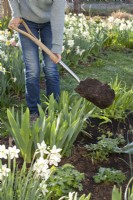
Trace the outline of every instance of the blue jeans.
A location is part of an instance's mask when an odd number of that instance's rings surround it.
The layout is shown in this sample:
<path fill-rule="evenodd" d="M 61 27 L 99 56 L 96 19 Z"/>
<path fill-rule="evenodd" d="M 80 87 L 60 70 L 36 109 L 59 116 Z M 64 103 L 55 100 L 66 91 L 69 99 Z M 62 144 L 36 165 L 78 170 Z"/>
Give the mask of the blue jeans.
<path fill-rule="evenodd" d="M 40 104 L 40 66 L 39 49 L 37 45 L 35 43 L 25 36 L 21 34 L 19 34 L 21 46 L 22 46 L 23 58 L 25 66 L 25 88 L 27 107 L 28 105 L 31 114 L 34 113 L 38 113 L 38 109 L 37 105 Z M 42 52 L 43 63 L 44 63 L 43 67 L 43 71 L 45 75 L 46 91 L 46 95 L 47 97 L 53 93 L 55 99 L 59 99 L 58 98 L 60 94 L 60 86 L 59 75 L 56 64 L 53 63 L 49 57 L 45 52 Z M 30 29 L 33 34 L 38 38 L 42 40 L 40 41 L 50 49 L 52 48 L 52 37 L 51 26 L 50 22 L 44 23 L 35 23 L 24 19 L 24 20 Z M 21 23 L 19 27 L 19 28 L 25 31 L 25 29 Z"/>

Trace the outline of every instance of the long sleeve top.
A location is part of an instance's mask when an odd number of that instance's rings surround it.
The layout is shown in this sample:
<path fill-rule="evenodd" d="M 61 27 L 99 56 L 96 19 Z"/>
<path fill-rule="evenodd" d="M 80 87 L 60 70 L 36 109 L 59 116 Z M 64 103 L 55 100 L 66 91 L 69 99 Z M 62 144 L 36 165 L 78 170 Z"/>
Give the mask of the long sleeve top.
<path fill-rule="evenodd" d="M 24 18 L 30 21 L 37 23 L 44 23 L 49 22 L 51 23 L 52 35 L 52 50 L 54 53 L 58 53 L 60 54 L 62 50 L 63 36 L 65 8 L 65 0 L 8 0 L 12 11 L 12 17 L 17 17 Z"/>

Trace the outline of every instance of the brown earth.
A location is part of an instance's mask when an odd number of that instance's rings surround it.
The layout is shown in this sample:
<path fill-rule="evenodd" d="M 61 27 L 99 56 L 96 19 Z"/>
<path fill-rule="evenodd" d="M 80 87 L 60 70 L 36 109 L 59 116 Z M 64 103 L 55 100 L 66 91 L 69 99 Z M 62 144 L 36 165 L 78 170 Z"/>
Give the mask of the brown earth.
<path fill-rule="evenodd" d="M 99 80 L 92 78 L 86 78 L 86 79 L 82 81 L 81 80 L 79 84 L 75 89 L 75 91 L 80 94 L 80 96 L 84 97 L 85 98 L 89 101 L 91 102 L 98 107 L 102 109 L 104 109 L 108 107 L 113 103 L 115 96 L 114 90 L 112 89 L 111 88 L 108 84 L 100 82 Z"/>

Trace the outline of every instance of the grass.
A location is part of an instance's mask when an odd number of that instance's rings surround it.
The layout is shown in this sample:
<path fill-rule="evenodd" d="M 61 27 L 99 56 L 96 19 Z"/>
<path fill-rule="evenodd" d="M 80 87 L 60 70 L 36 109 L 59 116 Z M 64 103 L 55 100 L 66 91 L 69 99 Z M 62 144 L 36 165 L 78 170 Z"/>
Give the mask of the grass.
<path fill-rule="evenodd" d="M 129 52 L 125 51 L 118 51 L 108 50 L 102 54 L 94 61 L 90 63 L 88 63 L 88 66 L 83 64 L 78 66 L 78 67 L 73 68 L 72 66 L 67 66 L 69 67 L 75 72 L 80 79 L 81 80 L 83 80 L 88 77 L 93 78 L 99 79 L 100 81 L 109 83 L 114 81 L 118 75 L 118 80 L 122 82 L 122 84 L 126 84 L 127 88 L 131 89 L 132 85 L 133 69 L 133 51 Z M 64 71 L 65 72 L 63 76 L 63 78 L 61 78 L 61 90 L 66 90 L 72 92 L 74 91 L 74 89 L 78 83 L 77 82 L 71 75 Z"/>

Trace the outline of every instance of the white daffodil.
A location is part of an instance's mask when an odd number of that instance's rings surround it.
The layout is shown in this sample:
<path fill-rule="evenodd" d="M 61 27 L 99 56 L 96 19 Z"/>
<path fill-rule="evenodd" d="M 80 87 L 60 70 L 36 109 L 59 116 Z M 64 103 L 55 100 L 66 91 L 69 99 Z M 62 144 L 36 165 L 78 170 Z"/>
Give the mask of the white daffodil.
<path fill-rule="evenodd" d="M 7 177 L 10 171 L 9 167 L 8 169 L 6 163 L 4 166 L 3 164 L 1 168 L 0 169 L 0 180 L 3 180 L 4 177 Z"/>
<path fill-rule="evenodd" d="M 77 55 L 80 54 L 80 47 L 78 45 L 76 48 L 76 53 Z"/>
<path fill-rule="evenodd" d="M 39 157 L 41 158 L 37 159 L 33 166 L 33 171 L 34 171 L 38 173 L 44 172 L 49 168 L 48 164 L 48 160 L 43 158 L 44 157 Z"/>
<path fill-rule="evenodd" d="M 47 185 L 46 185 L 45 181 L 42 181 L 39 186 L 44 196 L 45 196 L 48 191 L 47 189 Z"/>
<path fill-rule="evenodd" d="M 59 148 L 57 149 L 55 144 L 51 150 L 50 149 L 49 160 L 49 164 L 52 165 L 58 166 L 58 164 L 61 160 L 61 155 L 58 153 L 61 152 L 62 149 Z"/>
<path fill-rule="evenodd" d="M 2 173 L 0 171 L 0 181 L 4 180 L 3 179 Z"/>
<path fill-rule="evenodd" d="M 63 150 L 60 148 L 56 148 L 56 145 L 54 145 L 51 150 L 50 149 L 51 154 L 55 154 L 61 152 Z"/>
<path fill-rule="evenodd" d="M 2 66 L 0 63 L 0 73 L 1 71 L 4 75 L 6 73 L 6 69 L 3 67 Z"/>
<path fill-rule="evenodd" d="M 7 159 L 8 150 L 6 149 L 5 145 L 0 145 L 0 158 L 2 158 Z"/>
<path fill-rule="evenodd" d="M 47 146 L 45 142 L 43 140 L 41 144 L 39 143 L 37 143 L 38 150 L 40 154 L 41 158 L 42 156 L 43 158 L 44 154 L 48 154 L 50 153 L 47 151 Z"/>
<path fill-rule="evenodd" d="M 69 192 L 68 199 L 69 200 L 77 199 L 77 193 L 75 192 Z"/>
<path fill-rule="evenodd" d="M 46 181 L 50 176 L 51 172 L 50 169 L 46 169 L 45 172 L 37 173 L 39 174 L 36 173 L 37 178 L 38 177 L 42 177 L 41 178 Z"/>
<path fill-rule="evenodd" d="M 74 40 L 68 40 L 68 45 L 69 47 L 73 47 L 74 45 Z"/>
<path fill-rule="evenodd" d="M 42 179 L 47 180 L 49 178 L 50 174 L 50 170 L 48 164 L 48 160 L 46 159 L 44 159 L 41 157 L 38 159 L 37 160 L 33 166 L 33 170 L 35 173 L 35 178 L 41 177 Z"/>
<path fill-rule="evenodd" d="M 61 160 L 61 155 L 58 153 L 54 154 L 50 154 L 49 162 L 49 166 L 50 165 L 58 166 L 58 164 Z"/>
<path fill-rule="evenodd" d="M 113 23 L 114 22 L 114 18 L 115 17 L 111 16 L 107 19 L 109 21 L 107 22 Z"/>
<path fill-rule="evenodd" d="M 127 23 L 127 29 L 130 30 L 131 30 L 133 25 L 132 25 L 131 21 L 128 20 L 126 23 Z"/>
<path fill-rule="evenodd" d="M 122 23 L 119 28 L 120 31 L 123 31 L 127 29 L 127 25 L 123 23 Z"/>
<path fill-rule="evenodd" d="M 14 147 L 9 147 L 8 149 L 8 153 L 10 157 L 10 159 L 18 158 L 19 157 L 18 153 L 19 155 L 20 150 L 15 147 L 17 146 L 12 146 Z"/>
<path fill-rule="evenodd" d="M 121 24 L 121 20 L 118 18 L 117 17 L 114 21 L 114 25 L 119 26 Z"/>
<path fill-rule="evenodd" d="M 4 35 L 0 35 L 0 41 L 5 41 Z"/>
<path fill-rule="evenodd" d="M 17 80 L 17 78 L 15 76 L 13 79 L 14 84 Z"/>

